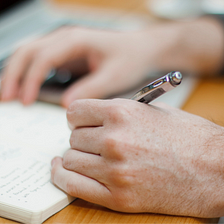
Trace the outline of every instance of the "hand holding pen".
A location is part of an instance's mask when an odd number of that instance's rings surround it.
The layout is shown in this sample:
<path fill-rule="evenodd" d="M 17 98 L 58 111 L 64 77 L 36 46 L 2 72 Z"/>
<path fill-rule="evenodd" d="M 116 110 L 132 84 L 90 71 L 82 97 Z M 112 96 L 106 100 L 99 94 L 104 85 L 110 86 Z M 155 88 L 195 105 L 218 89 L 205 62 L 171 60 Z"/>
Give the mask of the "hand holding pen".
<path fill-rule="evenodd" d="M 70 141 L 71 149 L 66 152 L 62 158 L 55 158 L 52 163 L 52 182 L 60 188 L 74 196 L 95 203 L 102 205 L 117 211 L 137 213 L 141 212 L 162 213 L 189 216 L 196 216 L 217 215 L 206 206 L 203 213 L 201 213 L 201 196 L 207 205 L 212 202 L 211 181 L 215 174 L 218 180 L 220 190 L 223 184 L 223 174 L 217 171 L 217 163 L 214 167 L 208 157 L 215 156 L 222 165 L 222 154 L 223 148 L 217 146 L 215 141 L 208 145 L 211 135 L 210 128 L 212 128 L 212 136 L 220 136 L 219 133 L 223 133 L 223 129 L 204 119 L 175 108 L 162 104 L 151 106 L 145 104 L 179 85 L 182 77 L 179 72 L 171 72 L 146 86 L 130 100 L 124 99 L 103 100 L 93 99 L 76 100 L 70 106 L 67 113 L 68 122 L 72 132 Z M 202 195 L 198 193 L 203 185 Z M 221 154 L 217 153 L 220 148 Z"/>

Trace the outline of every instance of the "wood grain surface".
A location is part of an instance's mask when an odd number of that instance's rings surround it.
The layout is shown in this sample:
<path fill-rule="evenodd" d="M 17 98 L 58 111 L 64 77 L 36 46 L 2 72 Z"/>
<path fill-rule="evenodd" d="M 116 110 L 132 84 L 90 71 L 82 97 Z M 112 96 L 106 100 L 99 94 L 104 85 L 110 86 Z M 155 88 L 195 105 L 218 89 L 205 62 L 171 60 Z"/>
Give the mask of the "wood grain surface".
<path fill-rule="evenodd" d="M 222 77 L 218 77 L 216 78 L 205 78 L 201 81 L 199 83 L 197 87 L 183 107 L 182 109 L 191 113 L 201 116 L 218 124 L 222 126 L 224 126 L 224 112 L 223 114 L 224 108 L 224 78 Z"/>
<path fill-rule="evenodd" d="M 55 3 L 59 5 L 68 5 L 72 6 L 73 5 L 78 6 L 89 7 L 93 7 L 93 9 L 102 9 L 117 10 L 125 12 L 130 12 L 142 14 L 148 14 L 149 12 L 149 10 L 147 6 L 147 0 L 51 0 Z"/>
<path fill-rule="evenodd" d="M 183 217 L 173 216 L 154 214 L 131 214 L 115 212 L 111 210 L 105 208 L 82 200 L 78 198 L 77 200 L 44 222 L 44 224 L 79 224 L 77 223 L 84 224 L 141 224 L 145 223 L 162 224 L 177 224 L 181 223 L 190 224 L 204 224 L 209 223 L 214 224 L 218 222 L 218 218 L 210 219 L 205 219 L 189 217 Z M 0 218 L 0 224 L 16 224 L 16 222 L 2 218 Z"/>

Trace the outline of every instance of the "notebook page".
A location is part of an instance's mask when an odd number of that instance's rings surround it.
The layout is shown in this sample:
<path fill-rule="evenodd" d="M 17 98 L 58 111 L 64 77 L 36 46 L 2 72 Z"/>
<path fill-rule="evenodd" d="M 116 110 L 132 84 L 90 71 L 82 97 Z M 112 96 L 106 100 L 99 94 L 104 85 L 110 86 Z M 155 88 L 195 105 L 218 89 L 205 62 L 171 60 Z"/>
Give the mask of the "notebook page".
<path fill-rule="evenodd" d="M 51 183 L 50 176 L 50 163 L 53 157 L 57 155 L 62 155 L 69 147 L 69 143 L 70 131 L 67 126 L 66 115 L 65 110 L 56 106 L 49 106 L 41 103 L 37 103 L 30 107 L 24 107 L 20 104 L 16 102 L 0 104 L 0 199 L 0 203 L 12 205 L 21 209 L 33 210 L 35 211 L 42 210 L 61 200 L 67 196 L 66 194 L 58 189 Z"/>
<path fill-rule="evenodd" d="M 38 102 L 31 106 L 25 107 L 21 104 L 17 102 L 10 103 L 0 103 L 0 141 L 5 140 L 9 142 L 13 141 L 16 145 L 21 143 L 34 147 L 32 146 L 38 147 L 38 150 L 43 151 L 47 150 L 48 154 L 50 152 L 55 155 L 60 154 L 66 149 L 70 147 L 69 143 L 69 139 L 71 132 L 68 127 L 67 123 L 66 114 L 66 110 L 58 106 L 50 105 Z"/>

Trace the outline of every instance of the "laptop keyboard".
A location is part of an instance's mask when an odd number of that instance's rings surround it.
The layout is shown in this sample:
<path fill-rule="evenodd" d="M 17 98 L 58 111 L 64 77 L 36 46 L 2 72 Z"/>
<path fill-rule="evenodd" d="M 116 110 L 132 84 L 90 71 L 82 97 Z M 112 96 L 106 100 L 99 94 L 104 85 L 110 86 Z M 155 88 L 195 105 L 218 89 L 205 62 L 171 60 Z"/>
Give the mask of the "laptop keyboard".
<path fill-rule="evenodd" d="M 18 44 L 25 39 L 35 37 L 51 31 L 66 23 L 66 20 L 61 19 L 54 16 L 50 16 L 43 8 L 43 6 L 34 0 L 33 5 L 29 5 L 26 7 L 22 8 L 20 14 L 16 15 L 17 12 L 13 13 L 13 10 L 9 16 L 9 19 L 5 21 L 3 17 L 2 25 L 0 28 L 0 59 L 7 56 L 12 53 Z M 32 11 L 32 13 L 29 12 Z"/>

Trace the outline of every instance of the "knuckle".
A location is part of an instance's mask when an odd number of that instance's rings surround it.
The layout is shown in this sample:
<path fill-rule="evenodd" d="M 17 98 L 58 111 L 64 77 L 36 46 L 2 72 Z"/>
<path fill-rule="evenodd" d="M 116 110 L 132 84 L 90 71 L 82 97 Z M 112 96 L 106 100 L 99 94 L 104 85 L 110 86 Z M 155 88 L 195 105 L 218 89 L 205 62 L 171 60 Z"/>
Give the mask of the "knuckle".
<path fill-rule="evenodd" d="M 126 106 L 125 105 L 117 104 L 119 105 L 115 104 L 117 105 L 112 105 L 108 107 L 109 117 L 111 122 L 114 123 L 122 123 L 120 122 L 125 123 L 127 120 L 128 122 L 129 116 L 129 112 Z"/>
<path fill-rule="evenodd" d="M 115 137 L 111 135 L 109 135 L 105 137 L 105 145 L 107 149 L 111 150 L 115 150 L 117 147 L 117 141 Z"/>
<path fill-rule="evenodd" d="M 128 170 L 123 166 L 116 164 L 116 166 L 115 166 L 109 171 L 109 175 L 110 181 L 116 185 L 116 186 L 120 187 L 124 187 L 130 185 L 130 177 L 129 177 L 130 175 Z"/>
<path fill-rule="evenodd" d="M 107 136 L 106 136 L 104 140 L 105 148 L 107 149 L 106 151 L 110 157 L 116 158 L 119 159 L 123 158 L 122 153 L 121 146 L 119 140 L 116 136 L 116 135 L 111 134 Z"/>
<path fill-rule="evenodd" d="M 124 154 L 126 146 L 125 136 L 123 133 L 117 132 L 115 133 L 110 133 L 105 134 L 104 140 L 105 150 L 109 157 L 115 158 L 115 159 L 119 160 L 123 160 L 125 158 L 125 154 Z"/>

